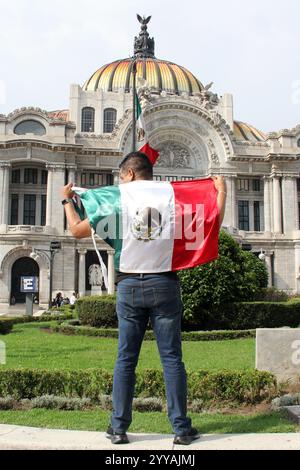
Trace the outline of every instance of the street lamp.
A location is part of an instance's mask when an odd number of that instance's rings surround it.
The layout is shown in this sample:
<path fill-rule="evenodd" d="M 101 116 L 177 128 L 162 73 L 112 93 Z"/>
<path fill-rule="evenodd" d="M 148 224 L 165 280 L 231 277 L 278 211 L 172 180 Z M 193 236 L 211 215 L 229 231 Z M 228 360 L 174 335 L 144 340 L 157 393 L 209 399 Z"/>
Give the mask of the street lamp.
<path fill-rule="evenodd" d="M 50 269 L 49 276 L 49 303 L 48 301 L 49 310 L 52 306 L 52 295 L 53 273 L 53 264 L 55 255 L 61 248 L 61 242 L 50 242 L 50 248 L 49 250 L 41 249 L 33 249 L 33 253 L 30 253 L 30 258 L 34 259 L 36 261 L 40 258 L 40 254 L 43 253 L 47 258 L 49 262 Z"/>
<path fill-rule="evenodd" d="M 260 256 L 258 256 L 261 261 L 265 261 L 266 257 L 266 255 L 261 248 L 261 253 L 258 255 Z"/>

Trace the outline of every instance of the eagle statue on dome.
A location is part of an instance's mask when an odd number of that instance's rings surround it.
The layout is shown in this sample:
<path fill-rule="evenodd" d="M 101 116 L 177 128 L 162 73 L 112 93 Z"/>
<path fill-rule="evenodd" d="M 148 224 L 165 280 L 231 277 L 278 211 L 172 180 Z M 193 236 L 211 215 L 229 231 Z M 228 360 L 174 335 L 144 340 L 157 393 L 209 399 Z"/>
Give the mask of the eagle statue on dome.
<path fill-rule="evenodd" d="M 144 26 L 146 26 L 149 22 L 152 16 L 146 17 L 148 18 L 143 17 L 143 18 L 138 14 L 137 13 L 137 18 L 140 23 Z"/>

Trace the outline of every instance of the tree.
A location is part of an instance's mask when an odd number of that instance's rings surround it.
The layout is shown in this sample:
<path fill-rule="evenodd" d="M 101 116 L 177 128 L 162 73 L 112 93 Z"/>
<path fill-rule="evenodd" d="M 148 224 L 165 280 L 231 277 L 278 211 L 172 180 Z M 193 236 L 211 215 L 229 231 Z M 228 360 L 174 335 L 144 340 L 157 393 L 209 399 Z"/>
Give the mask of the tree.
<path fill-rule="evenodd" d="M 257 257 L 253 253 L 243 251 L 237 242 L 225 231 L 221 229 L 219 239 L 219 255 L 218 259 L 210 263 L 191 269 L 179 272 L 182 290 L 182 296 L 184 307 L 184 320 L 197 321 L 202 315 L 210 316 L 210 312 L 221 305 L 233 302 L 254 300 L 256 296 L 262 288 L 267 287 L 268 281 L 268 274 L 265 264 Z"/>

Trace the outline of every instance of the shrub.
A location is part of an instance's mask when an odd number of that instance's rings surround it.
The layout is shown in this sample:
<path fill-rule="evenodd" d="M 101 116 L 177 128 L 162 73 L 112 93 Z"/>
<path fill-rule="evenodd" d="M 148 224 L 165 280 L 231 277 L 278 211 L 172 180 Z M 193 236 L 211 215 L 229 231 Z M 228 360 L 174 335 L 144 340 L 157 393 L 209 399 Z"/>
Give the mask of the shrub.
<path fill-rule="evenodd" d="M 88 398 L 68 398 L 59 396 L 49 395 L 45 395 L 43 396 L 37 397 L 31 400 L 31 407 L 34 408 L 58 409 L 65 410 L 82 410 L 90 406 L 91 406 L 91 400 Z"/>
<path fill-rule="evenodd" d="M 111 328 L 117 326 L 116 303 L 116 296 L 91 296 L 89 297 L 83 297 L 77 300 L 75 307 L 79 319 L 83 325 L 87 325 L 95 327 Z"/>
<path fill-rule="evenodd" d="M 8 396 L 4 397 L 0 397 L 0 410 L 9 410 L 13 408 L 15 404 L 15 400 L 11 396 Z"/>
<path fill-rule="evenodd" d="M 50 371 L 29 369 L 0 369 L 0 396 L 10 396 L 15 399 L 31 399 L 46 395 L 51 395 L 70 398 L 88 398 L 94 402 L 100 402 L 102 395 L 111 395 L 112 391 L 113 374 L 101 369 L 95 369 L 71 371 L 67 370 L 54 370 Z M 202 399 L 204 403 L 223 401 L 258 403 L 264 400 L 277 396 L 277 385 L 275 376 L 267 372 L 245 370 L 247 371 L 220 371 L 216 372 L 200 371 L 188 372 L 189 401 Z M 137 373 L 135 393 L 135 398 L 165 398 L 165 388 L 162 371 L 149 369 Z"/>
<path fill-rule="evenodd" d="M 288 294 L 285 292 L 272 287 L 269 288 L 265 288 L 261 289 L 261 291 L 257 293 L 255 300 L 257 301 L 272 302 L 284 302 L 288 300 L 289 298 Z"/>
<path fill-rule="evenodd" d="M 148 398 L 135 398 L 133 401 L 133 410 L 141 412 L 162 412 L 164 407 L 163 400 L 160 398 L 150 397 Z"/>
<path fill-rule="evenodd" d="M 0 335 L 4 335 L 8 334 L 12 331 L 13 327 L 13 323 L 14 324 L 12 320 L 5 319 L 1 319 L 0 322 Z"/>
<path fill-rule="evenodd" d="M 219 241 L 219 256 L 217 260 L 179 273 L 181 283 L 183 304 L 184 304 L 184 320 L 194 321 L 197 316 L 197 321 L 203 317 L 207 320 L 210 316 L 210 312 L 211 308 L 233 302 L 254 300 L 256 295 L 262 288 L 267 287 L 268 276 L 266 267 L 263 262 L 252 253 L 243 251 L 235 240 L 227 233 L 221 229 Z"/>
<path fill-rule="evenodd" d="M 244 338 L 256 337 L 256 330 L 250 330 L 232 331 L 208 331 L 186 332 L 182 332 L 182 341 L 220 341 Z M 56 326 L 49 326 L 48 329 L 56 333 L 59 333 L 67 335 L 73 335 L 112 338 L 118 338 L 118 329 L 102 329 L 91 327 L 83 327 L 72 324 L 69 321 L 69 324 L 64 324 Z M 146 331 L 144 339 L 150 341 L 156 339 L 153 331 Z"/>

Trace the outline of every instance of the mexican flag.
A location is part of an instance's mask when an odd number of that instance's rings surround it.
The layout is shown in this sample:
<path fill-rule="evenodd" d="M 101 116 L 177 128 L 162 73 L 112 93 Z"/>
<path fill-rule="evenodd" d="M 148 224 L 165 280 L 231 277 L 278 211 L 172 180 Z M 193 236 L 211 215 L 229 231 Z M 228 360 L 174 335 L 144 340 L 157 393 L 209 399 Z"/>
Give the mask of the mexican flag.
<path fill-rule="evenodd" d="M 219 209 L 217 203 L 217 191 L 211 178 L 179 182 L 167 182 L 143 180 L 139 180 L 117 186 L 111 186 L 88 190 L 81 188 L 73 187 L 74 192 L 80 197 L 90 223 L 96 234 L 107 242 L 115 251 L 115 268 L 119 271 L 129 273 L 156 273 L 186 269 L 210 262 L 218 258 L 219 214 Z"/>
<path fill-rule="evenodd" d="M 145 128 L 141 105 L 137 93 L 135 95 L 136 123 L 137 133 L 137 143 L 138 151 L 145 153 L 152 164 L 154 165 L 159 156 L 159 152 L 150 146 Z"/>

